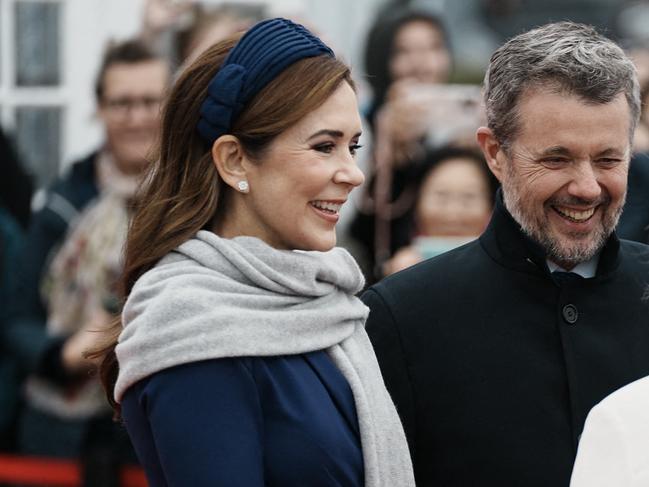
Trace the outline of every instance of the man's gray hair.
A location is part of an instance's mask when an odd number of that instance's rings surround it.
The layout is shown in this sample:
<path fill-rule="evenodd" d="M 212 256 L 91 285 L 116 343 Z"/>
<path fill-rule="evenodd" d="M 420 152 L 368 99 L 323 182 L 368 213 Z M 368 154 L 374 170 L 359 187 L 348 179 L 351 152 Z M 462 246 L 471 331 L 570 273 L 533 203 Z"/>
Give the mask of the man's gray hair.
<path fill-rule="evenodd" d="M 519 130 L 517 107 L 521 95 L 530 88 L 541 87 L 576 95 L 588 103 L 601 104 L 611 102 L 618 94 L 623 93 L 629 105 L 631 121 L 630 126 L 632 138 L 640 113 L 640 90 L 634 65 L 617 44 L 600 34 L 591 26 L 569 22 L 559 22 L 542 26 L 519 35 L 509 40 L 493 53 L 485 78 L 485 102 L 488 125 L 499 142 L 507 148 Z"/>

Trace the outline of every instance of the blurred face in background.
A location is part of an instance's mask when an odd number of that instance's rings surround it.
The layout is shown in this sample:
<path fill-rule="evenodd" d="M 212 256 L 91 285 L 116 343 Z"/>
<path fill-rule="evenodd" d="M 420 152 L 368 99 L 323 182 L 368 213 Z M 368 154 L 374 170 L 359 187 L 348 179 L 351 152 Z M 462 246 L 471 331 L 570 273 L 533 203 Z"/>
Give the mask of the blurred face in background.
<path fill-rule="evenodd" d="M 491 194 L 488 182 L 483 171 L 477 166 L 477 162 L 467 158 L 450 158 L 441 162 L 427 174 L 420 189 L 420 194 L 415 211 L 417 229 L 420 235 L 435 237 L 468 237 L 480 235 L 486 226 L 490 217 L 492 208 Z"/>
<path fill-rule="evenodd" d="M 414 20 L 404 24 L 398 31 L 394 39 L 390 63 L 390 71 L 392 82 L 406 79 L 426 83 L 435 84 L 447 82 L 450 73 L 451 61 L 450 54 L 443 33 L 432 24 L 424 20 Z"/>
<path fill-rule="evenodd" d="M 119 169 L 125 173 L 138 173 L 148 164 L 146 158 L 156 139 L 159 127 L 160 106 L 169 82 L 169 68 L 162 59 L 135 63 L 115 63 L 106 70 L 103 81 L 103 93 L 99 108 L 99 116 L 105 126 L 106 144 Z"/>
<path fill-rule="evenodd" d="M 641 113 L 641 120 L 645 125 L 649 126 L 649 79 L 647 82 L 643 90 L 642 97 L 642 105 L 643 109 Z"/>

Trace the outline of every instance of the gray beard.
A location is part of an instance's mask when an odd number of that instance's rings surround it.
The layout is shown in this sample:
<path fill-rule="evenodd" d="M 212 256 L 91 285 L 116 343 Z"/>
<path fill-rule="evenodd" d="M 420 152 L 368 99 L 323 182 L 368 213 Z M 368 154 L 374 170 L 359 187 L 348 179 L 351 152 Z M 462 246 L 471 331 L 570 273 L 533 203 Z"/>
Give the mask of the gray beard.
<path fill-rule="evenodd" d="M 536 222 L 522 211 L 521 195 L 517 188 L 515 189 L 503 181 L 503 197 L 506 208 L 528 237 L 542 247 L 546 254 L 546 258 L 566 269 L 570 269 L 579 263 L 589 261 L 602 249 L 605 243 L 617 225 L 622 212 L 624 201 L 614 213 L 602 215 L 602 224 L 588 241 L 576 241 L 569 245 L 562 244 L 560 240 L 553 237 L 546 225 L 542 222 Z"/>

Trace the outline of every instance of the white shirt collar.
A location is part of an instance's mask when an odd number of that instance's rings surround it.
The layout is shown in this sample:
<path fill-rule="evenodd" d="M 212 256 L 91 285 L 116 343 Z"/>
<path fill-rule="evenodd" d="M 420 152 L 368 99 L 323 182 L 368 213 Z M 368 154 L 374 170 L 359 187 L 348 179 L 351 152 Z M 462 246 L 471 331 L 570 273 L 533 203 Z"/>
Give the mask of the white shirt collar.
<path fill-rule="evenodd" d="M 585 278 L 591 278 L 595 276 L 599 260 L 600 254 L 599 252 L 589 260 L 578 264 L 573 268 L 569 271 L 566 270 L 555 263 L 547 259 L 546 260 L 550 272 L 561 271 L 559 272 L 572 272 L 577 274 Z"/>

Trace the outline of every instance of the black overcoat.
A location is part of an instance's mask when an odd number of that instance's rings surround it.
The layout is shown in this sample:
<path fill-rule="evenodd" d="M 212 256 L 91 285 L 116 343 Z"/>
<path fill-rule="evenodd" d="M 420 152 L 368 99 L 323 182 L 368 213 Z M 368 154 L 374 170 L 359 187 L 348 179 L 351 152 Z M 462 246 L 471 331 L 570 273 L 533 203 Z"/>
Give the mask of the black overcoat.
<path fill-rule="evenodd" d="M 371 309 L 367 325 L 386 383 L 402 419 L 411 449 L 418 486 L 444 487 L 496 486 L 501 487 L 559 487 L 568 485 L 580 434 L 589 409 L 611 392 L 636 379 L 649 374 L 649 303 L 644 297 L 649 284 L 649 246 L 610 237 L 601 253 L 596 277 L 559 283 L 549 272 L 543 251 L 523 234 L 499 198 L 491 221 L 483 236 L 473 242 L 383 280 L 364 293 L 363 300 Z"/>

